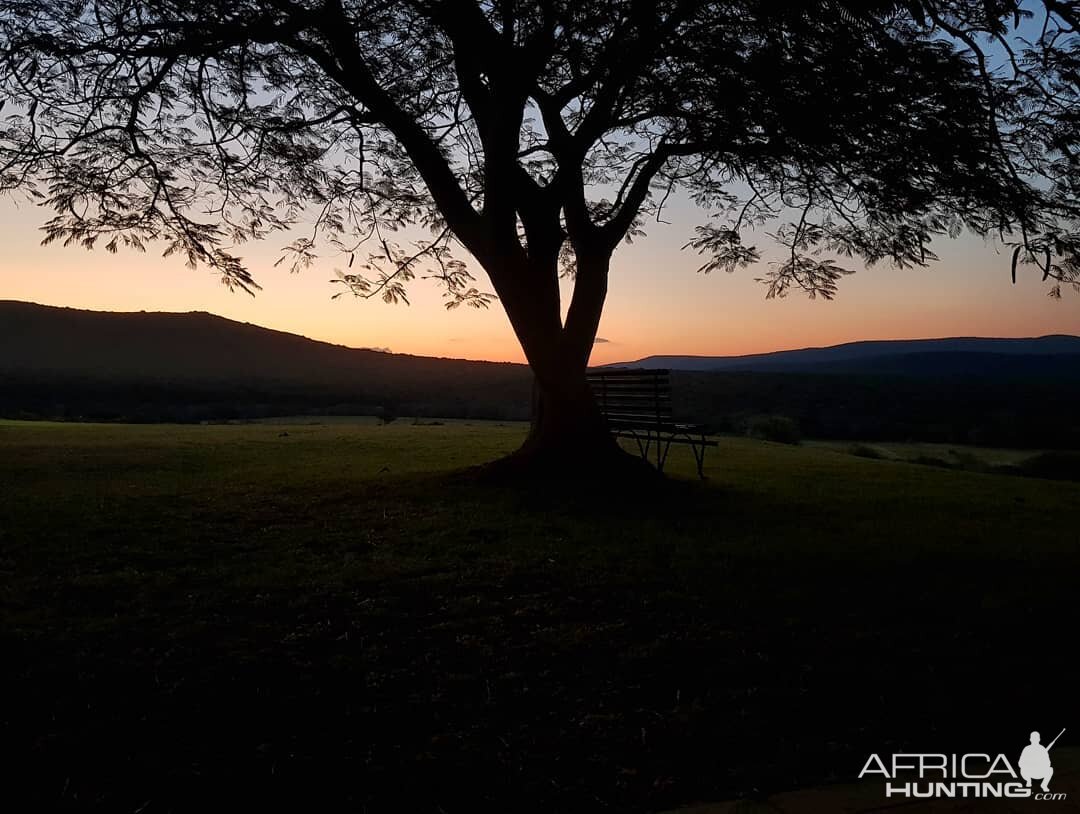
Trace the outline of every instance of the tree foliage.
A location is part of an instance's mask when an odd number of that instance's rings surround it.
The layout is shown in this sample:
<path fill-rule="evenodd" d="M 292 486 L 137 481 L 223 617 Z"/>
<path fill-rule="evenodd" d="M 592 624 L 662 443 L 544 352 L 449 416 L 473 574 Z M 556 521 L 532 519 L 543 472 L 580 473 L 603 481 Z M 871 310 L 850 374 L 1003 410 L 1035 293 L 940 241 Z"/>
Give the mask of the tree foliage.
<path fill-rule="evenodd" d="M 766 231 L 784 250 L 764 275 L 770 297 L 796 289 L 831 298 L 841 277 L 859 263 L 926 264 L 933 238 L 968 231 L 1000 238 L 1012 251 L 1012 269 L 1030 264 L 1050 283 L 1052 295 L 1080 282 L 1080 49 L 1080 4 L 1063 0 L 732 0 L 728 2 L 516 0 L 0 0 L 0 189 L 25 191 L 53 210 L 44 240 L 143 249 L 152 244 L 218 271 L 227 284 L 250 290 L 258 286 L 237 254 L 239 244 L 280 232 L 290 234 L 283 261 L 299 270 L 327 253 L 339 256 L 342 291 L 399 302 L 415 276 L 435 277 L 445 285 L 448 305 L 486 306 L 492 297 L 476 287 L 470 261 L 486 270 L 535 366 L 541 356 L 530 336 L 587 360 L 607 285 L 608 259 L 619 243 L 638 234 L 677 190 L 690 194 L 707 216 L 689 245 L 704 254 L 703 272 L 747 267 L 763 258 L 749 231 Z M 558 274 L 576 275 L 569 316 L 560 324 Z"/>

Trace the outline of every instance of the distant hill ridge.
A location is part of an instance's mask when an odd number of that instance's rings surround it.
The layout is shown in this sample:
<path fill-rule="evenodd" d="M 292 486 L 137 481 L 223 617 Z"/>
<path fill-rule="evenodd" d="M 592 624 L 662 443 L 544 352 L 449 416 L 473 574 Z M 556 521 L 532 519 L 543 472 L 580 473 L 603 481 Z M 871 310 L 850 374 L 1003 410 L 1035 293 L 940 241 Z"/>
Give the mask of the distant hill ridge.
<path fill-rule="evenodd" d="M 476 385 L 488 380 L 519 383 L 530 375 L 524 365 L 417 356 L 345 347 L 202 312 L 103 312 L 0 300 L 0 372 L 167 381 L 296 383 L 420 397 L 426 391 L 458 385 L 464 379 Z M 656 355 L 607 367 L 649 367 L 698 372 L 776 372 L 926 375 L 1080 375 L 1080 336 L 1052 335 L 1032 339 L 963 337 L 908 340 L 864 340 L 836 345 L 738 356 Z"/>
<path fill-rule="evenodd" d="M 215 421 L 287 415 L 374 415 L 405 418 L 529 419 L 532 375 L 525 365 L 412 356 L 343 347 L 204 313 L 111 313 L 0 301 L 0 417 L 120 421 Z M 785 416 L 795 421 L 806 437 L 940 442 L 1042 448 L 1080 448 L 1080 339 L 1068 335 L 1031 339 L 978 339 L 874 341 L 740 357 L 653 356 L 631 364 L 674 369 L 673 408 L 677 415 L 723 432 L 744 433 L 757 416 Z"/>
<path fill-rule="evenodd" d="M 650 367 L 699 372 L 771 372 L 896 374 L 915 375 L 1046 375 L 1057 373 L 1080 376 L 1080 337 L 1067 335 L 1050 335 L 1036 338 L 992 338 L 964 337 L 910 340 L 867 340 L 836 345 L 740 356 L 652 356 L 634 361 L 609 365 L 613 367 Z"/>
<path fill-rule="evenodd" d="M 376 350 L 350 348 L 229 319 L 201 311 L 182 313 L 158 312 L 103 312 L 0 300 L 0 370 L 14 370 L 88 373 L 98 371 L 114 375 L 139 375 L 154 378 L 185 379 L 252 378 L 269 380 L 294 379 L 323 379 L 329 374 L 393 376 L 399 372 L 410 377 L 417 373 L 454 375 L 472 369 L 522 371 L 523 365 L 395 354 Z"/>
<path fill-rule="evenodd" d="M 276 405 L 275 410 L 346 404 L 343 409 L 370 410 L 393 409 L 409 415 L 447 414 L 484 417 L 519 417 L 528 410 L 531 376 L 525 365 L 415 356 L 344 347 L 201 312 L 100 312 L 0 300 L 0 406 L 6 403 L 8 413 L 29 403 L 35 412 L 49 409 L 58 414 L 85 413 L 71 405 L 98 404 L 105 415 L 147 402 L 146 415 L 161 415 L 160 405 L 203 403 L 249 405 L 238 411 L 249 414 L 251 404 Z"/>

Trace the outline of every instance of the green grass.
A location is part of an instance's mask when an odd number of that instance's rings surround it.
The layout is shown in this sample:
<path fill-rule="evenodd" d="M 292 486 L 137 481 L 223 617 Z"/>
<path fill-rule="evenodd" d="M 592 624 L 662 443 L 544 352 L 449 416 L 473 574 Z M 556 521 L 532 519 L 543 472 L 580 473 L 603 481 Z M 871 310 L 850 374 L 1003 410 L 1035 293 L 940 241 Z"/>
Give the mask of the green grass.
<path fill-rule="evenodd" d="M 226 805 L 320 811 L 640 811 L 853 778 L 869 751 L 1014 748 L 1032 728 L 1051 728 L 1075 701 L 1072 673 L 1080 484 L 959 471 L 853 456 L 842 450 L 724 438 L 707 458 L 707 482 L 697 483 L 688 450 L 673 451 L 669 481 L 628 495 L 601 484 L 528 491 L 480 484 L 464 470 L 514 449 L 523 426 L 461 423 L 419 427 L 404 419 L 392 424 L 137 426 L 0 422 L 0 585 L 5 739 L 19 746 L 7 799 L 28 796 L 27 810 L 192 811 Z"/>
<path fill-rule="evenodd" d="M 875 443 L 832 441 L 812 441 L 811 445 L 820 449 L 843 453 L 867 459 L 897 461 L 977 473 L 1029 477 L 1080 482 L 1080 451 L 1066 449 L 1041 451 L 990 448 L 943 444 L 879 442 Z"/>
<path fill-rule="evenodd" d="M 1004 449 L 951 444 L 911 442 L 907 443 L 893 442 L 875 442 L 871 443 L 842 441 L 810 441 L 808 445 L 839 452 L 850 452 L 853 446 L 863 446 L 872 448 L 880 452 L 884 458 L 897 460 L 908 461 L 921 457 L 936 458 L 953 462 L 960 466 L 966 461 L 975 460 L 989 466 L 1005 466 L 1016 465 L 1036 454 L 1030 450 Z"/>

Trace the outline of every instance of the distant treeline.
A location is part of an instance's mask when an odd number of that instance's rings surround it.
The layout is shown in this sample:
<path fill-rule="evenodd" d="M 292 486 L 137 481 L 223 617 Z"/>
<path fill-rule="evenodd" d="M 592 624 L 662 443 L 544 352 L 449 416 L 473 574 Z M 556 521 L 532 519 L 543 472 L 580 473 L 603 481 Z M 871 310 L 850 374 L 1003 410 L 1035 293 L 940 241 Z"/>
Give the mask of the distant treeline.
<path fill-rule="evenodd" d="M 1080 382 L 1039 380 L 986 380 L 975 377 L 946 378 L 784 373 L 677 373 L 673 373 L 674 410 L 678 417 L 705 423 L 715 432 L 743 434 L 763 417 L 781 416 L 792 420 L 803 437 L 860 440 L 920 441 L 1025 448 L 1080 449 Z M 375 385 L 368 390 L 281 382 L 110 381 L 98 378 L 6 373 L 0 386 L 0 415 L 9 418 L 181 423 L 270 417 L 277 415 L 377 415 L 509 420 L 529 418 L 528 375 L 523 375 L 493 382 L 480 375 L 457 386 L 426 389 L 418 382 L 404 394 L 385 393 Z"/>
<path fill-rule="evenodd" d="M 304 414 L 514 420 L 529 418 L 533 377 L 525 365 L 423 357 L 346 348 L 203 313 L 108 313 L 0 301 L 0 417 L 143 422 L 201 422 Z M 800 437 L 828 439 L 922 441 L 1031 448 L 1080 449 L 1080 352 L 1074 352 L 1075 337 L 1050 337 L 1034 340 L 952 339 L 894 343 L 865 343 L 768 355 L 768 363 L 834 365 L 831 370 L 673 372 L 675 416 L 703 423 L 718 431 L 793 441 Z M 664 367 L 662 357 L 644 363 Z"/>
<path fill-rule="evenodd" d="M 470 389 L 467 381 L 458 389 L 434 388 L 428 398 L 351 389 L 256 381 L 241 383 L 154 380 L 146 381 L 110 381 L 105 379 L 7 374 L 0 385 L 0 417 L 9 418 L 142 423 L 193 423 L 293 415 L 371 415 L 401 417 L 455 417 L 475 419 L 516 420 L 528 418 L 528 385 L 522 382 Z"/>
<path fill-rule="evenodd" d="M 774 415 L 792 418 L 804 437 L 828 439 L 915 441 L 1023 448 L 1080 449 L 1080 380 L 1026 379 L 988 379 L 972 376 L 932 377 L 781 373 L 673 373 L 674 411 L 712 426 L 716 431 L 741 433 L 756 417 Z"/>

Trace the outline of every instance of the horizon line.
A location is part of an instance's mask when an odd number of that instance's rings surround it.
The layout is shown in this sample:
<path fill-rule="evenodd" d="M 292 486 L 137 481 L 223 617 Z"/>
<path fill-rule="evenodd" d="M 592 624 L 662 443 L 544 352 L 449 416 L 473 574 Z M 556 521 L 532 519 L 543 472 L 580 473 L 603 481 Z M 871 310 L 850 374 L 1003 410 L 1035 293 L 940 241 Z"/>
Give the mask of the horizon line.
<path fill-rule="evenodd" d="M 367 347 L 353 346 L 252 322 L 243 321 L 202 309 L 184 311 L 140 310 L 103 310 L 64 305 L 56 305 L 26 300 L 0 298 L 0 305 L 12 304 L 96 314 L 135 315 L 144 314 L 170 316 L 204 315 L 239 325 L 245 325 L 344 349 L 420 358 L 448 359 L 462 361 L 528 366 L 528 362 L 445 356 L 435 356 Z M 602 366 L 629 364 L 656 358 L 669 357 L 687 359 L 743 359 L 792 352 L 823 350 L 860 344 L 898 342 L 929 342 L 955 340 L 1004 340 L 1008 341 L 1037 340 L 1056 338 L 1071 338 L 1080 339 L 1080 334 L 1052 333 L 1043 335 L 1005 336 L 954 335 L 931 337 L 922 336 L 910 337 L 866 338 L 840 342 L 829 345 L 812 345 L 777 348 L 772 350 L 741 354 L 696 354 L 673 352 L 655 352 L 633 359 L 602 364 Z"/>

